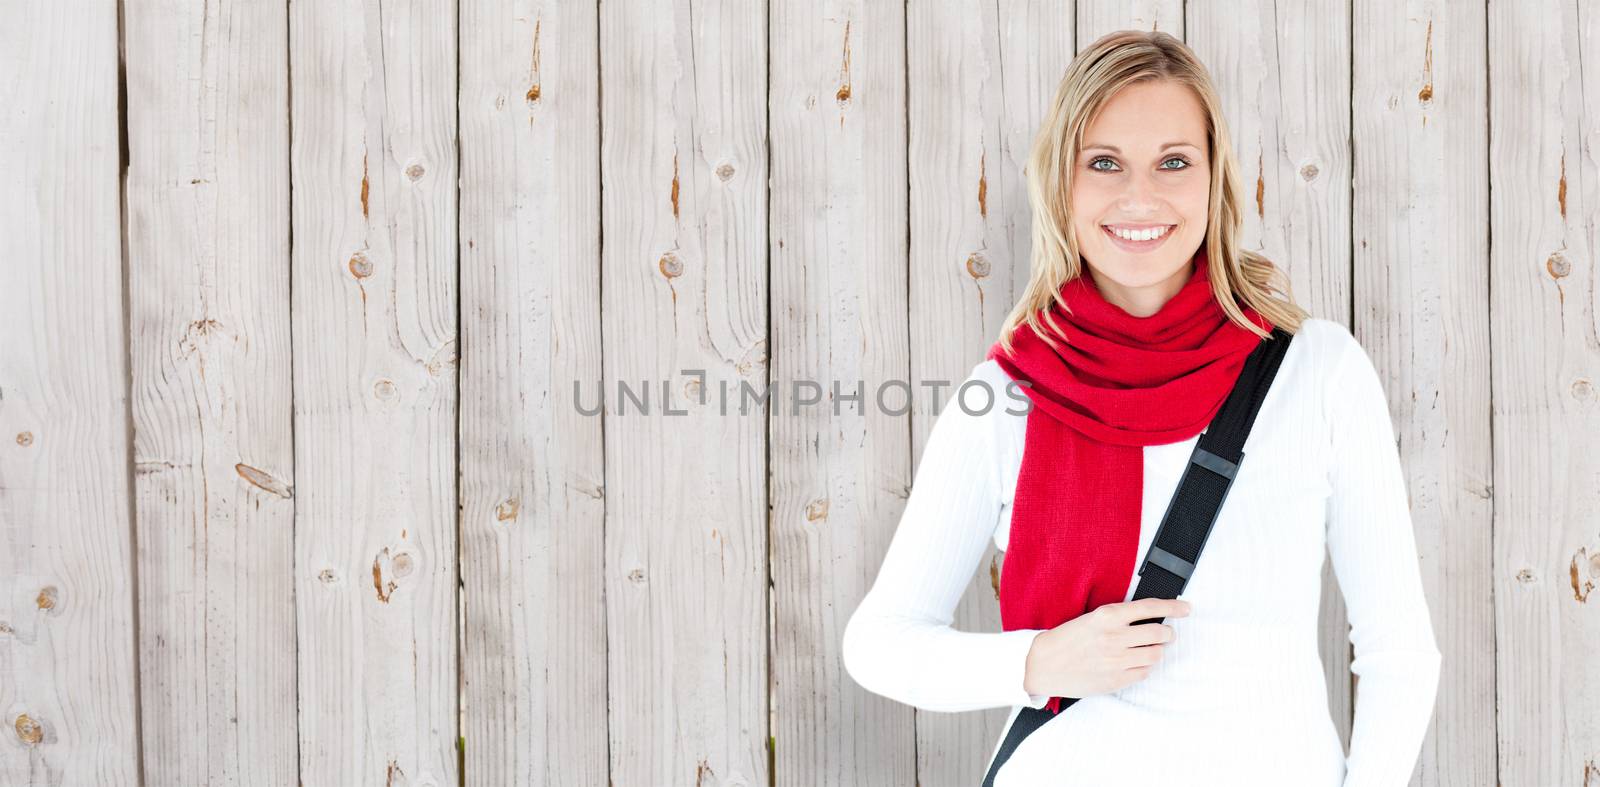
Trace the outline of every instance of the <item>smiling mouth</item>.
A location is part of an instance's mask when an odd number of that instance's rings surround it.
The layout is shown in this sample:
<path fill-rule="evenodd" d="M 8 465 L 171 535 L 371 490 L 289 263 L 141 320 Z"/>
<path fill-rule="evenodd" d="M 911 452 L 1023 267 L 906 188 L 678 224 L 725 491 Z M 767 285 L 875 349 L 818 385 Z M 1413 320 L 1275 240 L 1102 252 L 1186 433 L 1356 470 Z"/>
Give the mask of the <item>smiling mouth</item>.
<path fill-rule="evenodd" d="M 1104 224 L 1100 227 L 1110 236 L 1127 243 L 1138 244 L 1151 244 L 1166 237 L 1175 228 L 1176 224 L 1149 224 L 1139 225 L 1117 224 Z"/>

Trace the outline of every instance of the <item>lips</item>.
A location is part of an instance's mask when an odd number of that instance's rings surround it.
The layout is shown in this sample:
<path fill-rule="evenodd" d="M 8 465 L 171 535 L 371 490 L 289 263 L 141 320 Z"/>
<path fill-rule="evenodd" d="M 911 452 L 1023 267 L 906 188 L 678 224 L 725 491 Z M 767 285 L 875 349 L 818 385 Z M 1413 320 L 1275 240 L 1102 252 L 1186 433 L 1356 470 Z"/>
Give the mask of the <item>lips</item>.
<path fill-rule="evenodd" d="M 1169 229 L 1176 226 L 1174 223 L 1147 223 L 1139 224 L 1112 223 L 1100 225 L 1108 231 L 1113 229 L 1131 232 L 1136 232 L 1161 229 Z"/>
<path fill-rule="evenodd" d="M 1122 250 L 1131 253 L 1145 253 L 1158 248 L 1175 233 L 1176 224 L 1147 224 L 1141 225 L 1117 224 L 1115 225 L 1100 225 L 1103 232 L 1113 245 Z M 1126 230 L 1146 230 L 1167 227 L 1167 231 L 1160 236 L 1150 240 L 1140 241 L 1127 240 L 1111 231 L 1112 226 Z"/>

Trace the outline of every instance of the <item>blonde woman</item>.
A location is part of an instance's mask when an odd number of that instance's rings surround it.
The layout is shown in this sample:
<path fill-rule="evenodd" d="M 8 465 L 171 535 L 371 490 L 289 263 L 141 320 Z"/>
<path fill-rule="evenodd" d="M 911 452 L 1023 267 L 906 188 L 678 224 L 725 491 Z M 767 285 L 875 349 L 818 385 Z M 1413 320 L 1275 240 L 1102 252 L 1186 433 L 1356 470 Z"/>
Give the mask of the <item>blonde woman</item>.
<path fill-rule="evenodd" d="M 1036 139 L 1026 171 L 1033 214 L 1031 281 L 988 354 L 935 422 L 901 520 L 875 582 L 846 626 L 844 664 L 860 686 L 930 712 L 1010 707 L 1009 730 L 1024 711 L 1043 721 L 999 758 L 1003 734 L 990 755 L 993 785 L 1294 785 L 1298 787 L 1392 786 L 1407 783 L 1432 713 L 1441 662 L 1422 586 L 1404 482 L 1383 390 L 1369 356 L 1341 324 L 1307 316 L 1274 263 L 1239 247 L 1241 184 L 1211 77 L 1189 49 L 1166 33 L 1124 31 L 1103 37 L 1071 62 Z M 1133 598 L 1144 560 L 1194 448 L 1238 378 L 1245 360 L 1276 329 L 1293 335 L 1255 419 L 1219 514 L 1179 598 Z M 1349 614 L 1358 692 L 1348 757 L 1330 717 L 1317 641 L 1323 555 L 1330 556 Z M 1002 632 L 953 630 L 953 612 L 991 537 L 1005 555 L 999 590 Z"/>

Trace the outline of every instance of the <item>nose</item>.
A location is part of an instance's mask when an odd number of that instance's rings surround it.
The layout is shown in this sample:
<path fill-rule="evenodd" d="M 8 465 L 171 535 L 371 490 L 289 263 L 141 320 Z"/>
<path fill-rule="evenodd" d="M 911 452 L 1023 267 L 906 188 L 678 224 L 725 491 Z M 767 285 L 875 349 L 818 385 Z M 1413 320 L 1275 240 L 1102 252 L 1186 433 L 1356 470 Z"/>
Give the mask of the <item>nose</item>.
<path fill-rule="evenodd" d="M 1154 174 L 1135 171 L 1125 180 L 1125 187 L 1118 200 L 1118 208 L 1128 217 L 1154 214 L 1159 208 L 1159 185 Z"/>

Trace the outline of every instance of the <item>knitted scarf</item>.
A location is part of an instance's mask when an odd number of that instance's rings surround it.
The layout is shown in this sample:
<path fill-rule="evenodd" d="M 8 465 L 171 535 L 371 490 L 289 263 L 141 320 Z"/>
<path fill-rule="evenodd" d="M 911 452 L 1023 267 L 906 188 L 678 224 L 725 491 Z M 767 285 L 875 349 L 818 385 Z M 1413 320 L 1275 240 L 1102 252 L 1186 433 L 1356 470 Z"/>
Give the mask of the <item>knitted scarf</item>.
<path fill-rule="evenodd" d="M 1059 349 L 1050 348 L 1025 322 L 1013 333 L 1013 352 L 1007 354 L 997 341 L 987 354 L 1024 388 L 1032 403 L 1026 422 L 1025 445 L 1012 505 L 1009 541 L 1003 564 L 999 598 L 1003 629 L 1049 629 L 1105 604 L 1124 601 L 1134 572 L 1140 534 L 1143 485 L 1143 446 L 1183 441 L 1204 431 L 1223 404 L 1259 337 L 1228 319 L 1212 293 L 1204 247 L 1195 255 L 1190 279 L 1156 314 L 1140 318 L 1105 300 L 1086 273 L 1065 283 L 1060 291 L 1071 313 L 1054 303 L 1049 307 L 1066 340 L 1056 337 Z M 1269 332 L 1273 325 L 1255 310 L 1243 308 L 1247 318 Z M 1046 707 L 1057 714 L 1062 697 L 1052 697 Z"/>

